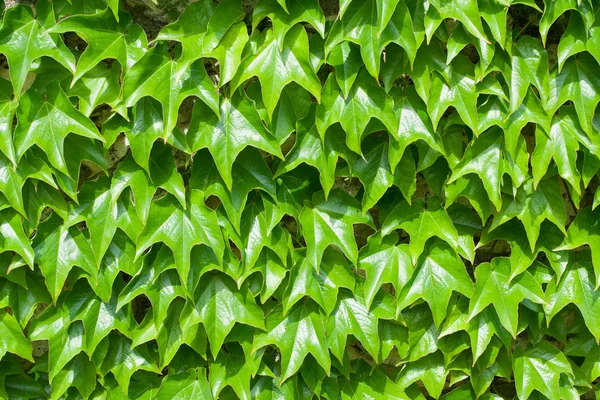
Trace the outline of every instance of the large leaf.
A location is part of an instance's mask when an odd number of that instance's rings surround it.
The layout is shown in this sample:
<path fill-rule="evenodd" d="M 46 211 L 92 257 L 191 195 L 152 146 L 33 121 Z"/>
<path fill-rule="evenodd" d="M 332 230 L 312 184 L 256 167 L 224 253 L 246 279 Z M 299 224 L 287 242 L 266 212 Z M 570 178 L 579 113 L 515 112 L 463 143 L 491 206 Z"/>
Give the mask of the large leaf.
<path fill-rule="evenodd" d="M 308 39 L 306 32 L 301 25 L 296 25 L 287 32 L 280 50 L 273 31 L 269 30 L 259 37 L 257 52 L 248 56 L 242 60 L 237 73 L 231 81 L 232 90 L 236 89 L 249 78 L 255 76 L 260 80 L 263 100 L 270 119 L 278 102 L 284 87 L 292 82 L 297 83 L 319 99 L 321 95 L 321 85 L 316 75 L 309 64 Z"/>
<path fill-rule="evenodd" d="M 188 318 L 190 322 L 201 322 L 205 327 L 210 344 L 210 350 L 215 360 L 227 335 L 236 323 L 246 324 L 257 328 L 264 329 L 265 325 L 263 313 L 254 301 L 253 297 L 245 286 L 240 291 L 235 285 L 231 278 L 216 274 L 211 274 L 212 278 L 205 277 L 199 284 L 194 296 L 194 303 L 184 311 L 182 318 Z"/>
<path fill-rule="evenodd" d="M 199 102 L 195 104 L 190 127 L 187 136 L 191 149 L 195 151 L 207 147 L 214 159 L 218 170 L 228 189 L 231 190 L 233 181 L 232 174 L 232 166 L 239 153 L 249 145 L 283 158 L 277 140 L 264 126 L 253 103 L 244 95 L 234 95 L 232 99 L 226 99 L 221 103 L 219 114 L 215 115 L 210 108 Z"/>
<path fill-rule="evenodd" d="M 73 56 L 62 43 L 55 40 L 39 20 L 34 17 L 33 9 L 25 4 L 10 9 L 4 14 L 3 23 L 0 29 L 0 53 L 4 54 L 8 60 L 9 66 L 9 71 L 16 99 L 20 98 L 32 62 L 41 57 L 50 57 L 59 62 L 72 72 L 75 68 L 75 61 Z M 48 18 L 53 24 L 54 13 L 50 2 L 43 1 L 37 6 L 38 18 Z"/>
<path fill-rule="evenodd" d="M 98 270 L 96 258 L 89 241 L 77 227 L 70 227 L 62 224 L 62 220 L 55 213 L 52 216 L 39 225 L 37 232 L 32 243 L 35 253 L 35 259 L 46 279 L 46 284 L 55 303 L 72 268 L 76 266 L 88 273 L 91 280 L 95 282 Z"/>
<path fill-rule="evenodd" d="M 317 193 L 313 196 L 312 205 L 306 207 L 300 212 L 299 220 L 307 245 L 307 256 L 314 268 L 319 269 L 320 263 L 324 250 L 331 244 L 337 245 L 353 264 L 357 266 L 358 256 L 358 248 L 353 233 L 352 227 L 356 224 L 372 224 L 371 215 L 362 213 L 356 200 L 343 191 L 339 189 L 331 192 L 329 198 L 325 200 L 324 193 Z"/>
<path fill-rule="evenodd" d="M 200 244 L 210 245 L 218 258 L 222 257 L 224 250 L 223 237 L 215 213 L 204 205 L 204 197 L 201 191 L 191 190 L 186 209 L 170 195 L 166 195 L 159 200 L 153 202 L 150 208 L 148 222 L 137 238 L 137 248 L 136 257 L 140 256 L 148 247 L 158 242 L 164 242 L 173 252 L 179 273 L 184 279 L 183 284 L 187 283 L 186 277 L 190 268 L 190 254 L 193 246 Z"/>
<path fill-rule="evenodd" d="M 476 277 L 475 289 L 472 295 L 469 310 L 469 317 L 472 318 L 483 310 L 489 305 L 493 305 L 503 326 L 515 337 L 517 330 L 519 304 L 525 299 L 541 304 L 546 304 L 546 298 L 539 284 L 529 272 L 524 272 L 510 281 L 510 264 L 507 258 L 496 257 L 491 263 L 482 263 L 475 269 Z"/>
<path fill-rule="evenodd" d="M 431 308 L 436 326 L 440 326 L 445 317 L 448 304 L 453 290 L 470 298 L 473 294 L 473 284 L 460 258 L 446 244 L 434 243 L 421 258 L 419 267 L 415 271 L 411 279 L 403 288 L 399 295 L 398 311 L 403 309 L 419 299 L 425 300 Z"/>
<path fill-rule="evenodd" d="M 125 74 L 130 67 L 138 61 L 147 49 L 147 39 L 140 25 L 132 25 L 130 17 L 120 19 L 114 15 L 111 10 L 107 9 L 100 13 L 89 15 L 75 15 L 62 20 L 50 29 L 49 33 L 56 33 L 75 32 L 87 41 L 88 45 L 78 60 L 72 83 L 74 83 L 82 77 L 96 65 L 106 58 L 112 58 L 118 60 Z"/>
<path fill-rule="evenodd" d="M 325 320 L 314 302 L 307 302 L 297 306 L 288 314 L 284 316 L 279 309 L 273 310 L 267 317 L 266 323 L 267 333 L 255 337 L 254 348 L 260 348 L 266 345 L 273 344 L 278 347 L 282 355 L 282 382 L 292 376 L 300 367 L 302 362 L 309 353 L 313 356 L 325 371 L 329 372 L 331 364 L 325 332 Z"/>
<path fill-rule="evenodd" d="M 374 117 L 381 121 L 390 132 L 395 133 L 397 125 L 396 115 L 393 110 L 393 101 L 377 83 L 374 79 L 362 71 L 358 76 L 347 97 L 343 95 L 332 73 L 323 87 L 322 102 L 317 108 L 317 128 L 321 137 L 325 136 L 328 127 L 339 122 L 346 133 L 346 142 L 349 148 L 355 152 L 361 155 L 361 141 L 370 120 Z"/>
<path fill-rule="evenodd" d="M 516 386 L 519 397 L 527 399 L 533 390 L 537 390 L 549 398 L 558 400 L 562 397 L 560 391 L 560 374 L 572 375 L 572 369 L 566 357 L 547 341 L 543 341 L 533 346 L 529 346 L 525 349 L 517 348 L 513 360 L 513 368 L 516 378 Z"/>
<path fill-rule="evenodd" d="M 65 93 L 56 82 L 51 82 L 44 94 L 34 90 L 27 91 L 20 100 L 17 116 L 19 122 L 14 133 L 17 158 L 20 159 L 31 146 L 36 145 L 44 151 L 52 165 L 67 175 L 70 175 L 65 157 L 63 145 L 67 135 L 72 133 L 93 139 L 104 140 L 93 122 L 87 118 L 74 107 Z"/>
<path fill-rule="evenodd" d="M 171 59 L 167 53 L 167 48 L 163 45 L 157 45 L 146 53 L 130 70 L 125 77 L 123 84 L 123 97 L 125 106 L 130 107 L 137 103 L 143 96 L 152 96 L 162 104 L 163 127 L 162 134 L 163 139 L 168 139 L 176 125 L 180 105 L 187 97 L 194 96 L 198 97 L 211 108 L 217 114 L 219 107 L 219 99 L 214 85 L 206 72 L 202 62 L 195 62 L 189 65 L 181 61 Z"/>

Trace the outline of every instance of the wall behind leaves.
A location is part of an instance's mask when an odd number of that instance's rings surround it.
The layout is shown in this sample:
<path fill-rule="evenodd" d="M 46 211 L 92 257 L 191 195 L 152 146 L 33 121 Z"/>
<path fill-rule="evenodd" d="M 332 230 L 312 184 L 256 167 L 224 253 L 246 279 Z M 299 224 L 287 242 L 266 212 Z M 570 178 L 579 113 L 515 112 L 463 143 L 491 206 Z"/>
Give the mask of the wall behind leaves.
<path fill-rule="evenodd" d="M 0 34 L 0 399 L 191 399 L 567 399 L 594 398 L 600 370 L 600 199 L 598 171 L 600 167 L 600 37 L 598 0 L 335 0 L 259 0 L 251 10 L 239 0 L 201 0 L 190 4 L 174 22 L 153 31 L 139 6 L 117 0 L 37 0 L 34 5 L 4 1 Z"/>

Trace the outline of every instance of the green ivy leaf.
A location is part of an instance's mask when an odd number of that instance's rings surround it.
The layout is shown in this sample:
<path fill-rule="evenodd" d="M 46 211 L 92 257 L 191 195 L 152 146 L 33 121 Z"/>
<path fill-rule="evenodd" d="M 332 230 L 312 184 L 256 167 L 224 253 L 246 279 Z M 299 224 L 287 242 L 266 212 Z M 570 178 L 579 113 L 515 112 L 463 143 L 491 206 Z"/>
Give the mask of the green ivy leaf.
<path fill-rule="evenodd" d="M 594 211 L 591 208 L 587 207 L 580 210 L 567 231 L 567 236 L 561 245 L 553 250 L 569 250 L 577 248 L 587 244 L 590 248 L 592 256 L 592 263 L 594 267 L 594 271 L 596 276 L 594 289 L 600 288 L 600 260 L 597 258 L 600 257 L 600 250 L 597 245 L 596 237 L 600 234 L 598 227 L 598 216 L 599 208 Z"/>
<path fill-rule="evenodd" d="M 46 279 L 46 284 L 55 304 L 71 269 L 76 266 L 88 273 L 91 280 L 95 283 L 98 271 L 96 258 L 89 242 L 77 227 L 69 227 L 62 224 L 62 220 L 56 214 L 52 214 L 49 218 L 39 225 L 37 232 L 33 240 L 32 245 L 35 251 L 35 259 Z"/>
<path fill-rule="evenodd" d="M 479 360 L 489 347 L 492 340 L 496 335 L 507 347 L 510 345 L 512 338 L 509 332 L 503 327 L 494 311 L 490 308 L 486 308 L 470 320 L 468 311 L 469 301 L 465 298 L 461 298 L 452 309 L 443 325 L 440 333 L 440 337 L 444 337 L 459 331 L 464 330 L 469 334 L 472 352 L 473 352 L 473 366 Z"/>
<path fill-rule="evenodd" d="M 551 281 L 546 289 L 546 294 L 548 301 L 545 310 L 549 321 L 569 303 L 575 304 L 581 311 L 587 327 L 597 340 L 600 336 L 600 321 L 597 321 L 598 314 L 597 310 L 600 305 L 598 301 L 598 295 L 595 289 L 594 280 L 591 272 L 584 263 L 575 261 L 567 271 L 558 285 L 555 281 Z"/>
<path fill-rule="evenodd" d="M 15 165 L 17 165 L 12 133 L 13 129 L 12 123 L 16 105 L 11 100 L 12 87 L 9 81 L 5 79 L 0 79 L 0 105 L 0 151 Z"/>
<path fill-rule="evenodd" d="M 313 166 L 320 172 L 319 180 L 327 198 L 334 184 L 336 168 L 340 157 L 344 159 L 350 164 L 354 163 L 355 158 L 354 154 L 348 149 L 345 143 L 345 134 L 336 124 L 329 129 L 329 133 L 325 135 L 324 141 L 321 140 L 315 120 L 315 107 L 311 107 L 311 109 L 305 117 L 298 121 L 296 128 L 296 140 L 290 152 L 286 154 L 285 160 L 279 164 L 275 175 L 276 177 L 292 170 L 302 163 Z"/>
<path fill-rule="evenodd" d="M 243 253 L 243 260 L 246 268 L 252 268 L 256 263 L 263 249 L 268 248 L 276 252 L 283 263 L 286 259 L 287 254 L 291 244 L 288 239 L 289 235 L 278 225 L 284 213 L 266 196 L 253 196 L 253 199 L 248 204 L 242 215 L 240 226 L 240 235 L 243 240 L 244 246 L 242 249 Z"/>
<path fill-rule="evenodd" d="M 20 97 L 29 71 L 33 62 L 41 57 L 50 57 L 60 63 L 71 72 L 75 72 L 75 61 L 73 56 L 61 42 L 57 42 L 50 34 L 44 25 L 34 17 L 33 9 L 25 5 L 19 5 L 9 9 L 4 14 L 3 23 L 0 29 L 0 53 L 4 54 L 8 60 L 10 77 L 12 82 L 16 99 Z M 39 18 L 48 17 L 50 25 L 54 23 L 54 15 L 50 1 L 41 1 L 36 8 Z"/>
<path fill-rule="evenodd" d="M 475 77 L 473 64 L 466 57 L 458 56 L 451 64 L 450 78 L 447 83 L 440 74 L 433 73 L 431 84 L 431 92 L 427 106 L 427 110 L 435 129 L 437 127 L 442 116 L 449 106 L 453 106 L 457 111 L 464 122 L 468 126 L 478 135 L 478 128 L 476 107 L 477 103 L 477 94 Z"/>
<path fill-rule="evenodd" d="M 159 143 L 154 145 L 150 155 L 149 166 L 149 172 L 153 185 L 163 189 L 172 194 L 186 210 L 185 189 L 183 180 L 177 169 L 173 156 L 172 147 Z"/>
<path fill-rule="evenodd" d="M 505 171 L 505 161 L 502 156 L 503 150 L 502 136 L 496 131 L 492 129 L 484 133 L 467 147 L 463 157 L 454 168 L 448 183 L 451 183 L 468 174 L 477 174 L 481 180 L 485 189 L 496 209 L 500 209 L 502 205 L 501 194 L 501 181 Z"/>
<path fill-rule="evenodd" d="M 445 153 L 441 137 L 436 133 L 429 116 L 426 111 L 426 106 L 419 97 L 413 86 L 409 86 L 403 91 L 392 89 L 390 92 L 394 101 L 394 109 L 398 117 L 399 125 L 397 136 L 397 143 L 393 143 L 390 150 L 390 157 L 392 166 L 401 159 L 407 146 L 412 143 L 421 140 L 428 144 L 431 148 L 443 154 Z"/>
<path fill-rule="evenodd" d="M 145 223 L 148 217 L 152 199 L 156 191 L 157 187 L 153 185 L 147 173 L 136 163 L 131 156 L 120 163 L 115 172 L 111 181 L 111 190 L 116 194 L 121 194 L 126 188 L 130 187 L 135 201 L 136 211 L 141 220 Z"/>
<path fill-rule="evenodd" d="M 600 22 L 597 18 L 589 29 L 584 22 L 582 15 L 578 13 L 570 13 L 569 24 L 562 36 L 558 46 L 558 63 L 560 72 L 566 60 L 573 55 L 585 51 L 589 52 L 596 60 L 600 60 L 600 54 L 598 51 L 598 25 Z"/>
<path fill-rule="evenodd" d="M 358 256 L 358 250 L 352 228 L 356 224 L 367 224 L 372 225 L 372 219 L 370 215 L 361 212 L 357 201 L 339 188 L 330 192 L 329 199 L 325 200 L 324 193 L 317 193 L 313 196 L 312 205 L 303 207 L 299 219 L 307 246 L 307 256 L 313 267 L 319 270 L 320 262 L 324 251 L 331 244 L 337 245 L 353 264 L 357 266 Z"/>
<path fill-rule="evenodd" d="M 367 351 L 374 359 L 378 359 L 379 349 L 379 340 L 378 319 L 374 314 L 370 313 L 368 307 L 365 306 L 363 301 L 344 290 L 341 293 L 337 305 L 332 314 L 329 318 L 326 326 L 327 332 L 328 344 L 331 352 L 343 363 L 344 354 L 348 335 L 353 335 L 356 339 L 360 341 Z"/>
<path fill-rule="evenodd" d="M 540 21 L 540 34 L 543 44 L 546 45 L 547 36 L 553 23 L 564 13 L 569 10 L 573 10 L 579 12 L 584 19 L 584 26 L 589 29 L 594 20 L 594 17 L 591 4 L 587 1 L 560 0 L 556 1 L 550 1 L 544 2 L 545 5 L 543 14 Z"/>
<path fill-rule="evenodd" d="M 353 373 L 348 379 L 342 376 L 338 376 L 339 384 L 339 388 L 342 392 L 342 396 L 343 400 L 355 398 L 377 398 L 400 399 L 404 400 L 409 398 L 406 393 L 383 372 L 378 369 L 373 370 L 365 360 L 358 360 L 358 366 L 355 368 L 357 373 Z"/>
<path fill-rule="evenodd" d="M 190 266 L 190 254 L 193 246 L 200 244 L 210 245 L 217 257 L 221 258 L 224 251 L 223 237 L 215 213 L 204 205 L 204 197 L 201 191 L 191 190 L 185 210 L 171 195 L 166 195 L 160 199 L 153 202 L 150 208 L 148 221 L 137 239 L 137 246 L 136 259 L 149 247 L 158 242 L 164 242 L 173 252 L 177 269 L 183 278 L 183 283 L 186 284 Z"/>
<path fill-rule="evenodd" d="M 4 359 L 4 355 L 8 352 L 18 355 L 29 361 L 33 362 L 32 353 L 32 346 L 28 339 L 26 338 L 14 317 L 5 311 L 0 309 L 0 354 Z"/>
<path fill-rule="evenodd" d="M 254 8 L 252 18 L 252 27 L 254 31 L 258 25 L 264 18 L 268 17 L 273 22 L 273 31 L 280 49 L 283 49 L 284 41 L 288 31 L 300 22 L 306 22 L 312 25 L 322 37 L 325 37 L 325 17 L 321 8 L 317 0 L 290 0 L 284 5 L 280 4 L 280 0 L 261 0 Z"/>
<path fill-rule="evenodd" d="M 167 141 L 176 125 L 180 105 L 187 97 L 195 96 L 202 100 L 214 113 L 218 113 L 219 107 L 219 98 L 214 85 L 207 73 L 202 62 L 195 62 L 189 65 L 182 61 L 171 59 L 167 54 L 167 49 L 165 45 L 159 44 L 147 52 L 129 71 L 125 77 L 123 84 L 123 106 L 130 107 L 136 104 L 143 96 L 152 96 L 162 104 L 163 127 L 162 138 Z"/>
<path fill-rule="evenodd" d="M 348 40 L 360 46 L 360 50 L 365 67 L 369 73 L 374 77 L 378 77 L 380 66 L 380 57 L 383 50 L 383 46 L 378 29 L 378 16 L 377 9 L 379 6 L 375 0 L 368 0 L 363 2 L 352 1 L 340 13 L 344 17 L 336 21 L 328 35 L 325 47 L 326 53 L 330 53 L 333 48 L 340 42 Z"/>
<path fill-rule="evenodd" d="M 49 341 L 50 352 L 49 353 L 49 376 L 50 382 L 62 370 L 65 365 L 71 361 L 74 357 L 82 352 L 85 333 L 83 323 L 78 321 L 64 327 L 64 332 L 54 332 Z"/>
<path fill-rule="evenodd" d="M 325 371 L 329 372 L 331 364 L 325 332 L 325 320 L 314 302 L 305 302 L 298 305 L 288 314 L 284 316 L 280 309 L 273 310 L 267 317 L 266 322 L 267 333 L 255 336 L 253 346 L 256 350 L 270 344 L 276 345 L 280 349 L 282 360 L 282 371 L 281 382 L 285 381 L 298 371 L 303 361 L 309 353 L 314 356 L 318 363 Z M 304 343 L 299 347 L 297 343 Z"/>
<path fill-rule="evenodd" d="M 211 274 L 212 277 L 201 280 L 195 292 L 193 303 L 183 311 L 183 318 L 189 318 L 189 322 L 201 322 L 206 330 L 213 359 L 217 358 L 219 351 L 227 336 L 236 323 L 248 325 L 264 330 L 265 324 L 262 310 L 256 304 L 246 285 L 238 289 L 231 278 L 221 274 Z"/>
<path fill-rule="evenodd" d="M 183 53 L 178 61 L 183 65 L 188 65 L 204 56 L 209 55 L 226 35 L 230 27 L 243 18 L 239 1 L 233 0 L 223 1 L 218 5 L 208 0 L 203 0 L 198 2 L 190 3 L 176 21 L 163 27 L 157 36 L 157 40 L 170 41 L 179 41 L 183 47 Z"/>
<path fill-rule="evenodd" d="M 96 297 L 94 292 L 90 290 L 90 286 L 83 281 L 79 281 L 69 294 L 61 308 L 67 312 L 69 324 L 79 320 L 83 322 L 83 326 L 85 330 L 85 335 L 83 341 L 83 349 L 89 354 L 93 354 L 99 344 L 113 329 L 117 329 L 127 336 L 135 325 L 133 317 L 129 309 L 123 309 L 117 310 L 117 295 L 113 296 L 109 301 L 105 303 Z"/>
<path fill-rule="evenodd" d="M 476 280 L 475 289 L 472 295 L 469 310 L 469 320 L 483 311 L 490 303 L 494 307 L 502 325 L 507 330 L 515 337 L 517 332 L 518 314 L 519 303 L 525 299 L 541 304 L 546 304 L 546 298 L 539 284 L 530 273 L 526 271 L 510 280 L 510 264 L 507 258 L 496 257 L 489 263 L 481 263 L 475 270 Z"/>
<path fill-rule="evenodd" d="M 444 240 L 456 250 L 458 246 L 458 233 L 446 211 L 441 205 L 441 200 L 438 198 L 431 198 L 426 205 L 423 200 L 416 200 L 412 205 L 408 206 L 407 202 L 402 202 L 395 206 L 387 216 L 382 225 L 382 234 L 385 235 L 397 229 L 403 229 L 410 235 L 411 239 L 408 245 L 413 264 L 415 264 L 422 252 L 428 239 L 434 236 Z"/>
<path fill-rule="evenodd" d="M 208 382 L 206 370 L 205 368 L 198 368 L 198 369 L 176 374 L 169 374 L 166 378 L 156 396 L 156 399 L 165 400 L 169 399 L 178 400 L 201 397 L 207 399 L 213 399 L 212 393 Z"/>
<path fill-rule="evenodd" d="M 408 386 L 410 384 L 419 380 L 423 382 L 429 393 L 431 393 L 434 397 L 439 398 L 443 389 L 447 374 L 448 373 L 445 368 L 442 355 L 440 351 L 436 352 L 409 364 L 401 371 L 398 381 L 398 385 L 403 388 Z"/>
<path fill-rule="evenodd" d="M 232 172 L 232 186 L 231 191 L 228 190 L 224 181 L 221 177 L 214 162 L 210 166 L 206 166 L 206 157 L 209 157 L 206 150 L 197 153 L 195 157 L 199 162 L 193 164 L 192 175 L 189 186 L 193 189 L 200 189 L 208 196 L 213 195 L 218 197 L 235 229 L 239 232 L 242 215 L 250 192 L 254 189 L 262 190 L 274 199 L 277 197 L 275 184 L 271 171 L 258 150 L 253 148 L 248 148 L 240 153 L 233 165 Z"/>
<path fill-rule="evenodd" d="M 435 325 L 439 327 L 445 317 L 448 304 L 453 290 L 457 291 L 470 298 L 473 294 L 473 283 L 466 270 L 462 261 L 447 244 L 433 243 L 420 259 L 419 266 L 413 274 L 411 279 L 403 288 L 398 297 L 400 300 L 397 306 L 399 311 L 410 305 L 418 299 L 424 299 L 429 305 L 432 311 Z"/>
<path fill-rule="evenodd" d="M 142 223 L 137 219 L 137 215 L 134 214 L 134 221 L 127 217 L 125 226 L 117 222 L 121 213 L 125 210 L 119 210 L 117 203 L 117 199 L 111 189 L 109 180 L 103 177 L 96 181 L 92 181 L 85 184 L 79 194 L 79 204 L 69 210 L 69 216 L 65 222 L 68 227 L 84 221 L 90 233 L 90 243 L 96 257 L 97 262 L 101 261 L 111 243 L 114 235 L 120 224 L 122 230 L 127 231 L 128 229 L 137 227 L 136 232 L 142 227 Z"/>
<path fill-rule="evenodd" d="M 139 370 L 149 371 L 156 373 L 160 372 L 155 362 L 145 346 L 132 347 L 129 340 L 119 335 L 111 335 L 106 343 L 107 347 L 104 356 L 97 365 L 100 365 L 99 371 L 104 375 L 111 371 L 118 383 L 123 389 L 127 393 L 132 375 Z M 161 394 L 159 390 L 158 398 Z"/>
<path fill-rule="evenodd" d="M 232 189 L 233 180 L 232 175 L 232 166 L 239 153 L 248 146 L 252 146 L 270 153 L 283 159 L 277 140 L 270 132 L 266 130 L 254 106 L 245 95 L 235 95 L 231 100 L 225 99 L 221 104 L 218 116 L 213 113 L 211 109 L 199 102 L 195 104 L 192 117 L 192 123 L 187 134 L 188 142 L 194 152 L 205 147 L 210 151 L 221 176 L 226 185 L 228 190 Z"/>
<path fill-rule="evenodd" d="M 371 236 L 366 246 L 360 250 L 359 268 L 365 270 L 366 274 L 366 278 L 364 286 L 366 308 L 370 308 L 376 295 L 383 283 L 391 283 L 399 293 L 409 280 L 413 273 L 414 269 L 407 244 L 403 244 L 397 245 L 399 239 L 397 234 L 391 234 L 386 236 L 378 235 Z"/>
<path fill-rule="evenodd" d="M 120 93 L 119 77 L 120 71 L 117 67 L 108 67 L 102 63 L 94 67 L 77 81 L 68 91 L 68 96 L 77 96 L 79 99 L 79 110 L 85 115 L 90 117 L 95 108 L 103 104 L 112 105 L 116 104 Z"/>
<path fill-rule="evenodd" d="M 421 10 L 411 13 L 409 6 L 423 7 L 417 2 L 412 3 L 404 0 L 385 0 L 382 2 L 377 2 L 379 23 L 378 31 L 381 33 L 382 42 L 386 44 L 393 42 L 401 46 L 407 53 L 411 66 L 413 65 L 415 60 L 418 49 L 423 40 L 423 34 L 419 31 L 420 17 L 422 19 Z M 384 21 L 389 18 L 388 23 Z"/>
<path fill-rule="evenodd" d="M 347 98 L 352 87 L 363 64 L 360 54 L 360 47 L 351 42 L 343 41 L 332 48 L 328 61 L 334 67 L 336 72 L 335 77 L 340 88 L 345 98 Z"/>
<path fill-rule="evenodd" d="M 230 386 L 240 399 L 251 399 L 250 384 L 251 372 L 246 360 L 245 356 L 240 346 L 228 346 L 226 351 L 221 351 L 215 361 L 210 363 L 210 382 L 213 389 L 213 395 L 217 397 L 224 387 Z"/>
<path fill-rule="evenodd" d="M 321 94 L 321 84 L 309 63 L 308 38 L 305 30 L 302 25 L 297 24 L 293 26 L 285 36 L 280 50 L 273 30 L 269 30 L 255 39 L 257 51 L 245 57 L 238 68 L 238 72 L 231 81 L 231 88 L 233 92 L 250 78 L 256 76 L 261 84 L 262 96 L 269 118 L 271 119 L 284 87 L 290 83 L 294 82 L 306 89 L 319 101 Z"/>
<path fill-rule="evenodd" d="M 534 251 L 540 231 L 541 224 L 546 218 L 556 225 L 562 232 L 566 234 L 565 228 L 567 217 L 566 210 L 562 199 L 560 186 L 557 179 L 552 177 L 542 181 L 538 188 L 534 190 L 531 181 L 527 182 L 514 198 L 507 198 L 502 208 L 494 217 L 490 230 L 494 229 L 503 223 L 515 217 L 521 220 L 525 229 L 532 253 Z"/>
<path fill-rule="evenodd" d="M 510 79 L 510 105 L 511 111 L 515 111 L 521 103 L 527 92 L 529 85 L 535 86 L 539 93 L 543 106 L 548 103 L 550 89 L 548 67 L 548 55 L 546 51 L 538 41 L 530 36 L 523 36 L 521 39 L 513 44 L 512 65 L 512 69 Z"/>
<path fill-rule="evenodd" d="M 363 157 L 358 159 L 352 167 L 352 174 L 360 179 L 364 186 L 364 194 L 362 200 L 362 209 L 365 213 L 377 203 L 394 182 L 394 175 L 392 174 L 390 164 L 388 158 L 388 143 L 384 140 L 369 140 L 363 147 Z"/>
<path fill-rule="evenodd" d="M 310 297 L 314 301 L 321 306 L 327 317 L 331 314 L 336 305 L 339 290 L 343 287 L 352 290 L 354 289 L 355 280 L 349 269 L 347 261 L 340 252 L 328 247 L 323 254 L 318 272 L 307 258 L 304 251 L 295 251 L 292 256 L 295 264 L 291 269 L 289 277 L 289 283 L 283 295 L 282 303 L 284 316 L 299 301 L 306 297 Z"/>
<path fill-rule="evenodd" d="M 65 139 L 70 132 L 81 136 L 104 141 L 95 125 L 72 105 L 68 97 L 56 82 L 52 82 L 48 86 L 44 95 L 38 91 L 32 90 L 27 91 L 20 100 L 17 116 L 19 122 L 14 133 L 17 159 L 22 158 L 26 150 L 35 145 L 41 148 L 46 154 L 51 164 L 66 175 L 70 175 L 65 157 L 63 145 Z"/>
<path fill-rule="evenodd" d="M 181 281 L 176 271 L 171 270 L 174 266 L 173 258 L 166 248 L 162 247 L 153 263 L 149 262 L 136 272 L 131 280 L 121 291 L 119 295 L 116 307 L 119 310 L 129 303 L 136 297 L 143 294 L 148 298 L 153 308 L 152 312 L 154 328 L 159 327 L 161 322 L 167 317 L 169 307 L 174 300 L 178 297 L 184 298 L 186 293 L 182 286 Z M 134 345 L 139 343 L 139 337 L 134 338 Z"/>
<path fill-rule="evenodd" d="M 23 225 L 21 216 L 11 209 L 8 209 L 0 211 L 0 232 L 2 232 L 0 239 L 0 247 L 1 251 L 13 251 L 19 254 L 26 262 L 31 267 L 33 267 L 35 253 L 23 229 Z"/>
<path fill-rule="evenodd" d="M 559 381 L 561 374 L 573 375 L 572 369 L 566 357 L 557 349 L 547 341 L 543 341 L 533 346 L 529 346 L 525 349 L 518 347 L 513 357 L 513 369 L 515 373 L 517 393 L 520 398 L 526 398 L 530 396 L 533 390 L 537 390 L 552 400 L 561 398 Z"/>
<path fill-rule="evenodd" d="M 89 397 L 93 392 L 95 387 L 94 383 L 96 378 L 96 372 L 94 364 L 82 353 L 80 353 L 62 370 L 56 375 L 52 381 L 53 393 L 52 393 L 55 398 L 60 398 L 71 387 L 76 387 L 80 394 L 85 397 Z"/>
<path fill-rule="evenodd" d="M 208 55 L 217 59 L 219 64 L 220 79 L 217 86 L 221 87 L 233 79 L 240 64 L 245 46 L 249 39 L 247 29 L 244 22 L 238 22 L 231 27 L 223 37 L 219 43 Z"/>
<path fill-rule="evenodd" d="M 319 133 L 323 139 L 327 129 L 338 121 L 346 133 L 346 143 L 350 149 L 358 154 L 361 154 L 361 141 L 370 120 L 374 117 L 383 123 L 389 132 L 396 133 L 398 124 L 393 108 L 393 101 L 377 83 L 374 79 L 364 72 L 359 73 L 349 94 L 346 98 L 338 86 L 333 74 L 330 75 L 323 88 L 322 103 L 317 106 L 316 125 Z"/>
<path fill-rule="evenodd" d="M 592 121 L 594 111 L 600 100 L 600 80 L 597 75 L 600 68 L 597 60 L 587 53 L 582 53 L 576 59 L 572 58 L 566 62 L 560 73 L 553 77 L 551 91 L 551 109 L 556 109 L 566 102 L 569 101 L 573 102 L 580 124 L 584 131 L 589 135 L 593 132 Z M 586 87 L 585 89 L 577 82 L 586 82 Z"/>
<path fill-rule="evenodd" d="M 130 15 L 125 14 L 126 18 L 119 19 L 118 14 L 107 8 L 105 11 L 96 14 L 86 15 L 75 15 L 62 20 L 51 28 L 48 33 L 56 33 L 75 32 L 86 41 L 88 45 L 78 60 L 71 86 L 101 61 L 108 58 L 115 59 L 120 63 L 123 70 L 123 75 L 142 57 L 148 47 L 146 36 L 140 26 L 132 24 Z"/>
<path fill-rule="evenodd" d="M 459 0 L 444 1 L 438 0 L 434 0 L 430 3 L 437 11 L 442 19 L 451 18 L 455 19 L 461 22 L 464 27 L 468 32 L 482 40 L 487 41 L 487 38 L 484 31 L 479 14 L 480 14 L 477 2 L 462 2 Z"/>

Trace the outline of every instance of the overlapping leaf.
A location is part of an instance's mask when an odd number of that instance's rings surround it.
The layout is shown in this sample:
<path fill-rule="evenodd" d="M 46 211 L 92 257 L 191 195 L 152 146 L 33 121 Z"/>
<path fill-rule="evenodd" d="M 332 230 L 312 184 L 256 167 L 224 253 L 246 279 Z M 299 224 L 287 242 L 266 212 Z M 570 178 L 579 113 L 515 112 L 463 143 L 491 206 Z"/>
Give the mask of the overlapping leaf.
<path fill-rule="evenodd" d="M 0 398 L 87 398 L 180 399 L 197 398 L 400 399 L 593 398 L 598 385 L 600 256 L 598 222 L 600 155 L 598 2 L 594 1 L 465 0 L 258 0 L 185 1 L 175 6 L 154 1 L 82 0 L 40 0 L 17 5 L 12 1 L 0 2 L 3 20 L 0 29 Z"/>

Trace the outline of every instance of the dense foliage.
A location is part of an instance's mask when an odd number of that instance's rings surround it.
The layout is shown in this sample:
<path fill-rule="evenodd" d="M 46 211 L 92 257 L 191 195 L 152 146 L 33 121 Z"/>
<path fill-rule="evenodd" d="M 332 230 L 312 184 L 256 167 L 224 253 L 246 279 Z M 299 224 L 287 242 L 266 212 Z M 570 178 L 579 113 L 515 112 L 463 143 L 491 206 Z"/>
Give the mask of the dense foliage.
<path fill-rule="evenodd" d="M 178 19 L 156 32 L 145 31 L 129 12 L 131 4 L 114 0 L 38 0 L 33 6 L 4 1 L 0 42 L 0 398 L 189 399 L 229 398 L 286 399 L 500 399 L 573 399 L 594 397 L 600 368 L 600 191 L 596 191 L 600 164 L 600 24 L 598 0 L 340 0 L 326 16 L 318 0 L 259 0 L 246 15 L 239 0 L 201 0 L 190 4 Z"/>

